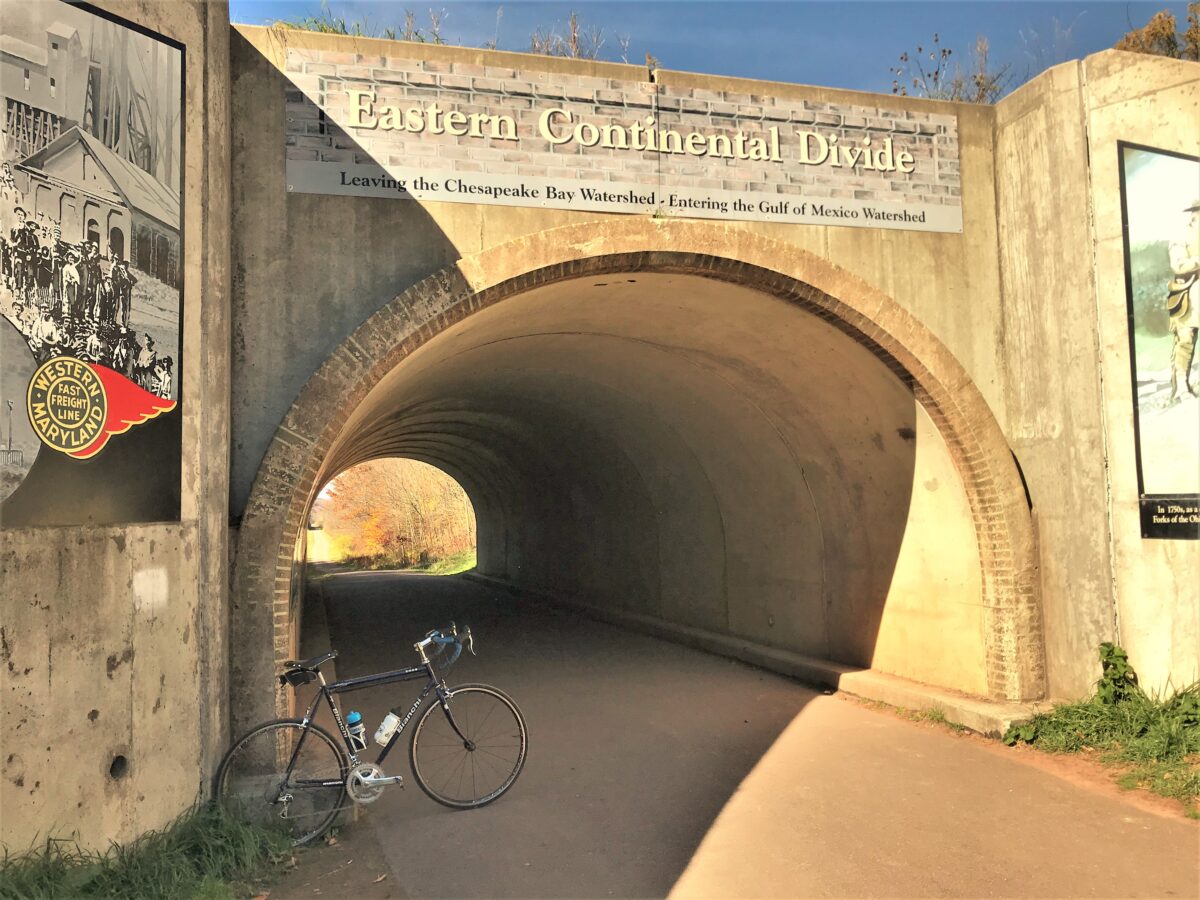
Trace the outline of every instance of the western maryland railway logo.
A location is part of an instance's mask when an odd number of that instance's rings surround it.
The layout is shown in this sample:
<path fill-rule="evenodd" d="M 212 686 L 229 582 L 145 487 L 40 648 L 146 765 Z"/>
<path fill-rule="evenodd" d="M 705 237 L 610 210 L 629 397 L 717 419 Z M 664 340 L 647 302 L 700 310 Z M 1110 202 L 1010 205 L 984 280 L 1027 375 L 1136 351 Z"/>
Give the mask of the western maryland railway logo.
<path fill-rule="evenodd" d="M 142 388 L 120 373 L 107 367 L 70 357 L 56 357 L 41 365 L 34 374 L 28 387 L 27 406 L 30 422 L 41 441 L 47 446 L 77 459 L 88 459 L 101 451 L 112 435 L 119 434 L 175 408 L 176 401 L 160 397 Z"/>

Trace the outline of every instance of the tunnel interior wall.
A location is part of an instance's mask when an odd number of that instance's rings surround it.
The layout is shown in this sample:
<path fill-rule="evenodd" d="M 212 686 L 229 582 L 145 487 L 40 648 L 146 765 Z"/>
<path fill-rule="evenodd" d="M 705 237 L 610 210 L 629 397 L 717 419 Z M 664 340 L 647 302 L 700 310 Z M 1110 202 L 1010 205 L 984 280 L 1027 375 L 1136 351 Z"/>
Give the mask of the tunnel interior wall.
<path fill-rule="evenodd" d="M 228 18 L 224 2 L 145 3 L 96 0 L 99 8 L 186 45 L 182 210 L 185 241 L 183 268 L 182 447 L 181 520 L 176 522 L 100 526 L 4 528 L 0 553 L 0 747 L 0 843 L 16 854 L 49 837 L 75 838 L 84 846 L 102 849 L 168 823 L 204 794 L 227 740 L 228 553 L 227 548 L 229 345 L 228 226 Z"/>
<path fill-rule="evenodd" d="M 869 667 L 978 694 L 987 694 L 980 566 L 972 510 L 943 437 L 906 383 L 875 351 L 805 309 L 752 288 L 694 275 L 620 270 L 532 289 L 474 314 L 430 339 L 381 381 L 351 414 L 314 484 L 374 455 L 412 456 L 441 467 L 463 484 L 476 508 L 479 536 L 478 571 L 524 590 L 818 658 Z"/>

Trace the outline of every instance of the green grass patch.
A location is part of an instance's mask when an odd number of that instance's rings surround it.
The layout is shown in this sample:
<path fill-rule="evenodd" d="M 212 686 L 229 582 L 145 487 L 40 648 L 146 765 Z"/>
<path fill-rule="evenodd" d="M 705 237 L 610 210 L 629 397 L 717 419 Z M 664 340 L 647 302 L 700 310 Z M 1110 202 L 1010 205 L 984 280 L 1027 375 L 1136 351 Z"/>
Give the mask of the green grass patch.
<path fill-rule="evenodd" d="M 254 894 L 254 885 L 292 860 L 292 848 L 287 835 L 235 821 L 215 805 L 209 804 L 192 809 L 161 830 L 152 831 L 125 845 L 112 844 L 106 851 L 85 850 L 72 840 L 50 839 L 41 847 L 15 857 L 6 851 L 0 862 L 0 898 L 18 900 L 103 897 L 136 899 L 183 898 L 190 900 L 229 900 Z"/>
<path fill-rule="evenodd" d="M 1010 745 L 1023 741 L 1051 753 L 1099 751 L 1101 760 L 1122 770 L 1117 780 L 1125 788 L 1144 788 L 1162 796 L 1172 797 L 1193 805 L 1200 797 L 1200 682 L 1165 696 L 1150 696 L 1139 686 L 1137 676 L 1122 648 L 1106 643 L 1099 648 L 1103 671 L 1094 696 L 1081 702 L 1058 705 L 1026 722 L 1013 724 L 1002 738 Z"/>
<path fill-rule="evenodd" d="M 417 560 L 399 559 L 386 554 L 371 556 L 353 556 L 342 559 L 336 565 L 350 571 L 408 571 L 434 575 L 452 575 L 473 569 L 477 562 L 476 552 L 473 548 L 441 558 L 422 554 Z"/>
<path fill-rule="evenodd" d="M 434 575 L 448 575 L 457 574 L 475 568 L 477 560 L 475 549 L 470 549 L 429 563 L 427 566 L 415 566 L 414 570 Z"/>

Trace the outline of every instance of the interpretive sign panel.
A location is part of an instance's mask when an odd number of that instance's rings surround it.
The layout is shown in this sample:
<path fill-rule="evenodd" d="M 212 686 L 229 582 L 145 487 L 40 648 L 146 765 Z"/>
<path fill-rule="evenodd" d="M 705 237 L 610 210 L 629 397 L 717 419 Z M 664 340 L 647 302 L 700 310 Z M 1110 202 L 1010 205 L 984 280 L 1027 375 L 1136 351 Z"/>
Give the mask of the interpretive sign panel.
<path fill-rule="evenodd" d="M 287 96 L 287 189 L 298 192 L 709 218 L 953 232 L 962 232 L 957 123 L 955 117 L 677 86 L 453 63 L 289 48 L 284 71 L 296 89 Z"/>
<path fill-rule="evenodd" d="M 49 0 L 6 6 L 0 43 L 0 89 L 5 109 L 5 126 L 0 144 L 0 372 L 3 405 L 0 409 L 0 524 L 7 526 L 164 521 L 180 517 L 180 383 L 182 276 L 182 222 L 181 217 L 183 48 L 92 8 Z"/>
<path fill-rule="evenodd" d="M 1197 370 L 1196 346 L 1200 317 L 1200 159 L 1131 144 L 1119 143 L 1127 299 L 1133 388 L 1138 480 L 1143 538 L 1200 539 L 1200 374 Z"/>

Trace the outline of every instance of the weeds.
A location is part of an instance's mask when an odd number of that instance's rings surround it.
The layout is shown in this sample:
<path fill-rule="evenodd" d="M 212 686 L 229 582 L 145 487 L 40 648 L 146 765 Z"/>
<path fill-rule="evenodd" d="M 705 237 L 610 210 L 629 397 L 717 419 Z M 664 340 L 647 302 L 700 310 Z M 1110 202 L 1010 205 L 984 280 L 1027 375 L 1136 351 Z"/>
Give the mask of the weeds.
<path fill-rule="evenodd" d="M 251 894 L 251 883 L 292 858 L 290 842 L 285 835 L 239 822 L 225 815 L 217 805 L 209 804 L 190 810 L 162 830 L 152 831 L 125 845 L 113 844 L 106 852 L 86 850 L 73 841 L 50 839 L 40 848 L 19 856 L 4 855 L 0 862 L 0 898 L 27 900 L 82 897 L 159 898 L 167 897 L 214 900 Z"/>
<path fill-rule="evenodd" d="M 1053 754 L 1100 750 L 1104 762 L 1125 768 L 1118 781 L 1125 788 L 1143 787 L 1161 795 L 1190 803 L 1200 798 L 1200 682 L 1164 697 L 1150 696 L 1142 689 L 1123 649 L 1107 642 L 1099 647 L 1103 672 L 1093 697 L 1085 701 L 1062 705 L 1009 728 L 1003 739 L 1009 746 L 1023 741 Z"/>

